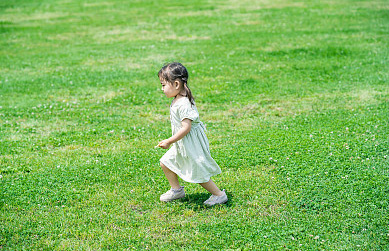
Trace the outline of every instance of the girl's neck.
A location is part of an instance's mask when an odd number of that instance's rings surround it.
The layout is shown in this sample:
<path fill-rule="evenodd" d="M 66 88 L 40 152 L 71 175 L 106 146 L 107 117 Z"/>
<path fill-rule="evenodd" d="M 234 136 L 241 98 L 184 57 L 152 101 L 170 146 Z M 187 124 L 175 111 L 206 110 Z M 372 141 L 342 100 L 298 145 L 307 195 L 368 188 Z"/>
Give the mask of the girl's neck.
<path fill-rule="evenodd" d="M 187 95 L 180 93 L 179 93 L 175 96 L 175 100 L 176 100 L 187 97 Z"/>

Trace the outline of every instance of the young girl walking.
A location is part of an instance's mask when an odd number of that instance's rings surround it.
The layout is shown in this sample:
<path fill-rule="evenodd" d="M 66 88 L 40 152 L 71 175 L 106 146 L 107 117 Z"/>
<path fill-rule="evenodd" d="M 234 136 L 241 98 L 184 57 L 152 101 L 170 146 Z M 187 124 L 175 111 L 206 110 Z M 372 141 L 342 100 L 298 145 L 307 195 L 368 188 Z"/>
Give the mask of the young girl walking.
<path fill-rule="evenodd" d="M 204 188 L 212 194 L 209 199 L 204 202 L 205 205 L 210 206 L 227 202 L 228 199 L 224 189 L 222 192 L 211 179 L 211 176 L 216 175 L 221 173 L 221 169 L 211 156 L 210 153 L 208 140 L 205 134 L 205 129 L 203 124 L 200 120 L 193 96 L 188 86 L 188 71 L 181 63 L 176 62 L 165 65 L 158 73 L 164 94 L 169 98 L 174 98 L 170 107 L 170 115 L 172 131 L 172 136 L 158 143 L 159 148 L 167 149 L 172 146 L 163 156 L 160 160 L 160 164 L 171 187 L 170 190 L 160 196 L 160 200 L 166 202 L 182 198 L 185 196 L 184 187 L 179 185 L 178 176 L 187 182 L 198 183 Z"/>

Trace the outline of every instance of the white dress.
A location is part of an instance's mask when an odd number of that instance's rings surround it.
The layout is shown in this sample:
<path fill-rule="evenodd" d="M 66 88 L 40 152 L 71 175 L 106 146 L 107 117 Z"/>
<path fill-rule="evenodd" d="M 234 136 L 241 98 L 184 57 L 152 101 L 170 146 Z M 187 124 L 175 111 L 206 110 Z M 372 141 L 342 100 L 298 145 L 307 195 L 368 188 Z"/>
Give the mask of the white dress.
<path fill-rule="evenodd" d="M 188 98 L 185 97 L 178 100 L 170 106 L 170 116 L 173 136 L 181 127 L 181 121 L 186 118 L 191 120 L 192 124 L 190 132 L 182 139 L 172 144 L 172 146 L 163 156 L 159 161 L 185 181 L 193 183 L 204 183 L 209 181 L 210 177 L 221 173 L 221 169 L 210 154 L 209 143 L 205 133 L 205 128 L 199 118 L 199 114 L 195 105 L 192 106 Z"/>

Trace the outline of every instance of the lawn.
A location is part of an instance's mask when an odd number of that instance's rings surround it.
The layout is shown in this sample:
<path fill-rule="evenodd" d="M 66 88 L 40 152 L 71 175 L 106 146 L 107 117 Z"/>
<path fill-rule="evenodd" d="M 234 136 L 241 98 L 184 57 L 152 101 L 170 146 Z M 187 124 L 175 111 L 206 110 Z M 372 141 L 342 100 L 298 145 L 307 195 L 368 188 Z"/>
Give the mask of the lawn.
<path fill-rule="evenodd" d="M 9 0 L 0 3 L 0 250 L 389 250 L 389 61 L 389 3 L 385 1 L 328 0 L 324 1 L 260 0 L 193 1 L 61 0 Z M 155 144 L 170 135 L 169 100 L 162 93 L 157 73 L 164 63 L 178 60 L 188 67 L 190 77 L 189 81 L 202 120 L 206 125 L 212 155 L 222 169 L 222 174 L 214 177 L 215 182 L 228 193 L 229 203 L 209 208 L 202 206 L 209 194 L 197 184 L 185 183 L 187 197 L 172 203 L 161 203 L 158 196 L 170 188 L 159 166 L 159 159 L 166 150 L 154 148 Z"/>

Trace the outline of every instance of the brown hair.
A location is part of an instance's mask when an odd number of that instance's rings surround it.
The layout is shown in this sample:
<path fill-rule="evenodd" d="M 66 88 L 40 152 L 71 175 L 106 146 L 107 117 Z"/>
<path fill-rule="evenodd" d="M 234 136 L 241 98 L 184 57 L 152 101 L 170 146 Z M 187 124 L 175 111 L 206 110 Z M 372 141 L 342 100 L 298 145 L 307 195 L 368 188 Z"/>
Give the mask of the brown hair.
<path fill-rule="evenodd" d="M 162 80 L 172 83 L 177 80 L 178 80 L 183 84 L 186 94 L 191 104 L 194 105 L 194 98 L 191 91 L 188 86 L 188 72 L 186 68 L 180 63 L 178 62 L 172 62 L 174 63 L 169 63 L 163 66 L 159 72 L 158 73 L 158 77 Z"/>

